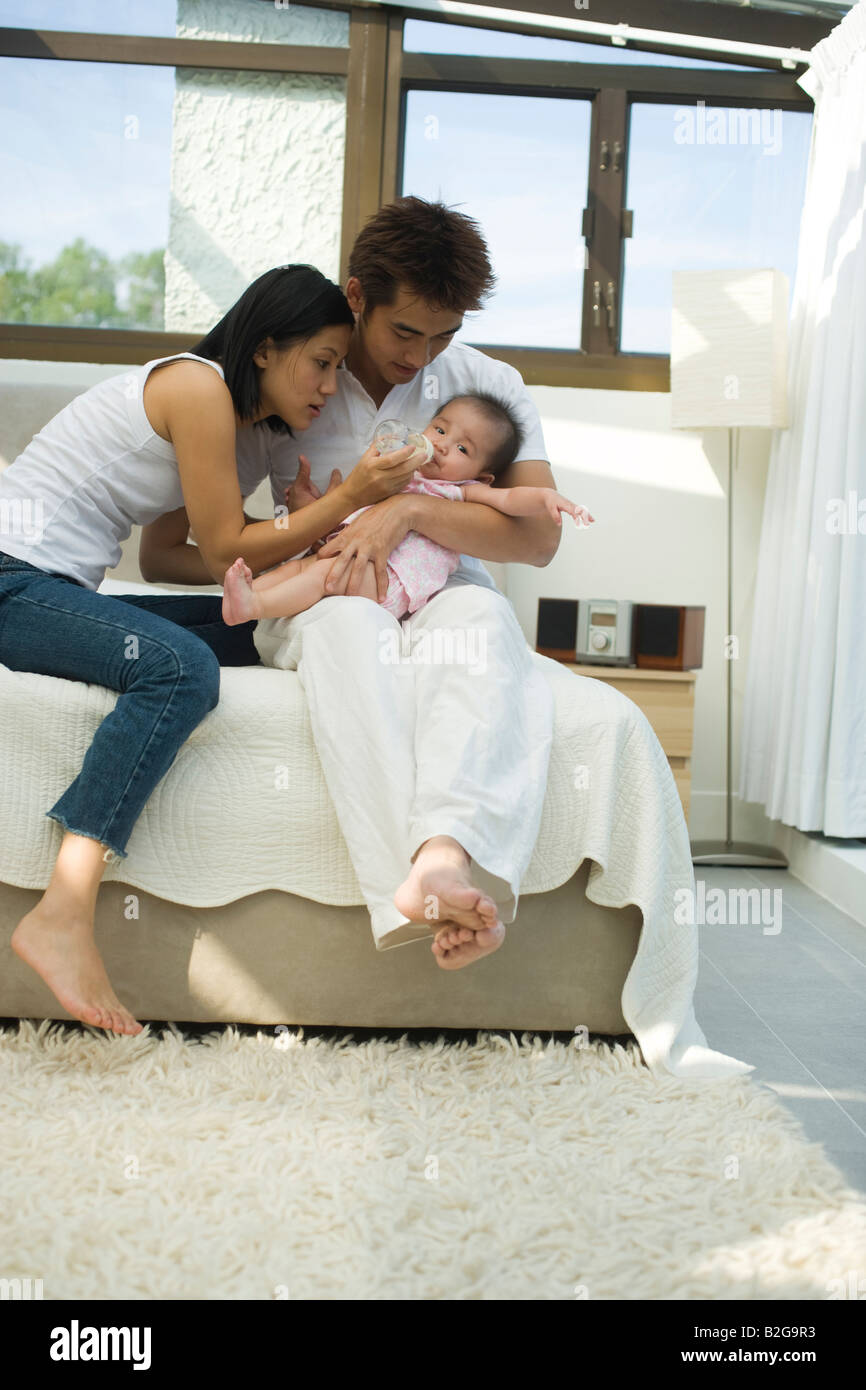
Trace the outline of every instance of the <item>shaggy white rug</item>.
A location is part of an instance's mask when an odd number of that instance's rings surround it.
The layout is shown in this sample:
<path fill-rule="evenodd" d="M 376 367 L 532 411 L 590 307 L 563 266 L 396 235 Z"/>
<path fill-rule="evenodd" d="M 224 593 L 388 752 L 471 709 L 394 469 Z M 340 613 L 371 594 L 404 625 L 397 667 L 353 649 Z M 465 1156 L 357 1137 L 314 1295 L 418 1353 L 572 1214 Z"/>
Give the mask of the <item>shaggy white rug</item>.
<path fill-rule="evenodd" d="M 43 1278 L 44 1299 L 684 1299 L 826 1299 L 851 1269 L 863 1271 L 866 1208 L 815 1144 L 806 1143 L 795 1120 L 747 1077 L 700 1083 L 652 1078 L 635 1047 L 480 1034 L 477 1043 L 305 1038 L 302 1032 L 242 1035 L 232 1028 L 190 1042 L 173 1030 L 131 1038 L 24 1023 L 0 1033 L 0 1278 Z"/>

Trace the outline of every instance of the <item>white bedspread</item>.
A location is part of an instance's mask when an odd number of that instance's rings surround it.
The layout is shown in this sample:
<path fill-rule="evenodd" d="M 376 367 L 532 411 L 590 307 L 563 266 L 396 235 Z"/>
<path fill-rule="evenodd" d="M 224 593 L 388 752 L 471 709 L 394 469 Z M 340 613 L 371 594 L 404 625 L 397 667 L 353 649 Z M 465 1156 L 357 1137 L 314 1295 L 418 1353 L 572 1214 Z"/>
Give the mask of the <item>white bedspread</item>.
<path fill-rule="evenodd" d="M 550 890 L 569 880 L 587 857 L 593 861 L 586 896 L 604 906 L 638 905 L 644 918 L 639 948 L 622 993 L 623 1014 L 652 1070 L 687 1077 L 724 1076 L 753 1068 L 709 1049 L 691 1008 L 698 956 L 696 927 L 674 923 L 675 893 L 694 886 L 688 834 L 673 776 L 653 729 L 637 706 L 605 683 L 574 674 L 538 655 L 556 696 L 556 730 L 541 830 L 522 890 L 526 894 Z M 109 864 L 106 875 L 174 902 L 213 907 L 271 887 L 333 905 L 364 904 L 325 785 L 312 738 L 303 691 L 295 672 L 252 667 L 222 669 L 220 703 L 192 733 L 145 807 L 127 846 L 128 858 Z M 12 670 L 0 664 L 0 762 L 4 782 L 0 806 L 0 881 L 33 889 L 47 886 L 63 830 L 44 814 L 76 776 L 96 728 L 118 698 L 103 687 Z"/>

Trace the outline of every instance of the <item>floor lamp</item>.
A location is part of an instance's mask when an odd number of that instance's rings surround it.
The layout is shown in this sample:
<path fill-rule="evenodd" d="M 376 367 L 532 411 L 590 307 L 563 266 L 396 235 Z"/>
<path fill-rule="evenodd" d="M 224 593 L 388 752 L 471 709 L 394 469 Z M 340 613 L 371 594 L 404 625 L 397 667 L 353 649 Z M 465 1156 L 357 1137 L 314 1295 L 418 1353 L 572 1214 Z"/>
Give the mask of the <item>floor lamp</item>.
<path fill-rule="evenodd" d="M 787 867 L 786 857 L 773 847 L 733 840 L 732 829 L 732 690 L 733 656 L 728 646 L 733 635 L 733 511 L 734 447 L 739 427 L 785 428 L 789 425 L 786 382 L 787 368 L 788 279 L 776 269 L 673 272 L 671 367 L 672 427 L 688 429 L 722 427 L 728 430 L 727 580 L 726 839 L 698 841 L 692 843 L 692 862 L 701 865 Z"/>

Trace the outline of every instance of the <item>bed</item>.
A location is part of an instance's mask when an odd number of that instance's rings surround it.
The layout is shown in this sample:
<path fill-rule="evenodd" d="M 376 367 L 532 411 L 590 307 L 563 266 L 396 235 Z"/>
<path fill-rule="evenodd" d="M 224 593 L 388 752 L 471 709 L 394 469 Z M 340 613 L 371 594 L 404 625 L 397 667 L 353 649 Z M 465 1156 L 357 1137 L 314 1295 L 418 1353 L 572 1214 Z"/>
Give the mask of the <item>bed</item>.
<path fill-rule="evenodd" d="M 536 654 L 553 688 L 556 702 L 555 737 L 541 828 L 524 883 L 517 917 L 500 951 L 459 972 L 440 971 L 424 937 L 379 952 L 317 758 L 298 674 L 264 667 L 223 668 L 220 702 L 194 731 L 145 807 L 128 845 L 128 858 L 109 863 L 97 904 L 97 938 L 119 996 L 140 1020 L 366 1027 L 544 1030 L 636 1036 L 648 1066 L 661 1074 L 704 1077 L 752 1069 L 709 1049 L 691 1010 L 697 963 L 696 929 L 675 922 L 676 891 L 694 886 L 687 830 L 670 766 L 646 717 L 631 701 L 601 681 L 577 676 Z M 0 807 L 0 1017 L 64 1018 L 51 992 L 8 948 L 11 932 L 48 883 L 63 830 L 44 814 L 77 773 L 93 733 L 118 697 L 102 687 L 0 667 L 0 751 L 5 781 Z M 147 587 L 108 580 L 103 587 L 114 594 Z M 273 774 L 278 766 L 291 768 L 291 785 Z"/>

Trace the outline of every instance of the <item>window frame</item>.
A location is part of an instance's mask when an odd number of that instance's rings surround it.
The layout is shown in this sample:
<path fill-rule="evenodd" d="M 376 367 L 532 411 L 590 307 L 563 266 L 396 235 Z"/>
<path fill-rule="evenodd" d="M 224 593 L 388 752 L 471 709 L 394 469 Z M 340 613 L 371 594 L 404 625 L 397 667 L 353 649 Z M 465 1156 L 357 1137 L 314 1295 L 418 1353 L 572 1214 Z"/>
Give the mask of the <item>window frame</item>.
<path fill-rule="evenodd" d="M 688 103 L 718 99 L 718 105 L 813 110 L 813 102 L 795 81 L 806 65 L 784 71 L 776 60 L 748 59 L 758 70 L 751 72 L 512 58 L 486 58 L 403 52 L 404 21 L 418 18 L 529 35 L 575 39 L 575 34 L 502 19 L 503 0 L 497 0 L 496 17 L 444 18 L 441 11 L 354 5 L 343 0 L 293 0 L 349 13 L 349 46 L 309 46 L 173 37 L 150 37 L 0 28 L 0 56 L 275 72 L 338 75 L 346 78 L 346 134 L 339 279 L 345 285 L 349 247 L 368 217 L 399 194 L 408 89 L 586 97 L 592 101 L 587 209 L 593 215 L 585 282 L 613 283 L 616 309 L 615 344 L 611 344 L 604 323 L 595 324 L 591 299 L 584 288 L 580 351 L 478 344 L 490 356 L 512 363 L 528 384 L 667 391 L 670 384 L 669 356 L 619 352 L 625 233 L 629 222 L 624 193 L 628 162 L 628 116 L 632 100 Z M 137 363 L 184 349 L 201 334 L 0 323 L 0 358 Z M 835 27 L 822 20 L 740 7 L 671 0 L 654 9 L 653 20 L 674 32 L 809 48 Z M 593 0 L 593 20 L 646 22 L 638 0 Z M 677 54 L 736 64 L 735 56 L 708 50 L 686 50 L 629 40 L 629 49 Z M 600 169 L 601 143 L 621 145 L 621 168 Z M 558 0 L 518 0 L 520 11 L 550 13 Z"/>

